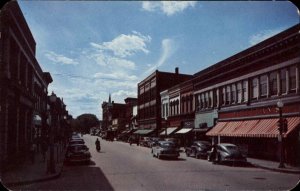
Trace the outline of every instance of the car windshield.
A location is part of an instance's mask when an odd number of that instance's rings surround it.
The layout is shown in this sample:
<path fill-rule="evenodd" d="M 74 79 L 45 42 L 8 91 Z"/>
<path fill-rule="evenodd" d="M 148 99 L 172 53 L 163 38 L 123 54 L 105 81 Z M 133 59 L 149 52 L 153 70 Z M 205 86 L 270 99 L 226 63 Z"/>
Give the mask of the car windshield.
<path fill-rule="evenodd" d="M 162 143 L 159 145 L 163 148 L 175 148 L 175 144 L 171 142 L 164 142 L 166 143 Z"/>
<path fill-rule="evenodd" d="M 225 150 L 228 150 L 230 152 L 238 152 L 239 150 L 237 146 L 232 145 L 228 145 L 224 147 L 227 149 Z"/>

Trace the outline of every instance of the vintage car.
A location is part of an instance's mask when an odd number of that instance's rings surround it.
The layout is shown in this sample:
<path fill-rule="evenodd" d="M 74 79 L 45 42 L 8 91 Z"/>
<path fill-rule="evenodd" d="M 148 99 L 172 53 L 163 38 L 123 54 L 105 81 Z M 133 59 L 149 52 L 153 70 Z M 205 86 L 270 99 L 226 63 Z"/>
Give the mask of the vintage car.
<path fill-rule="evenodd" d="M 221 143 L 216 145 L 215 146 L 215 152 L 213 152 L 213 148 L 214 149 L 212 146 L 212 151 L 208 151 L 208 160 L 213 162 L 216 163 L 239 163 L 246 163 L 247 161 L 246 157 L 242 155 L 241 151 L 240 150 L 236 145 L 229 143 Z"/>
<path fill-rule="evenodd" d="M 176 158 L 178 158 L 180 155 L 179 151 L 174 143 L 169 141 L 159 141 L 159 142 L 155 144 L 152 148 L 152 153 L 153 157 L 156 157 L 160 159 L 163 157 Z"/>
<path fill-rule="evenodd" d="M 89 163 L 90 161 L 91 155 L 89 151 L 89 149 L 86 145 L 80 144 L 72 144 L 74 145 L 69 145 L 66 152 L 66 162 L 71 162 L 69 163 L 78 162 L 84 162 Z"/>
<path fill-rule="evenodd" d="M 185 150 L 186 156 L 190 157 L 191 156 L 195 157 L 196 158 L 206 158 L 207 156 L 207 152 L 211 150 L 211 143 L 207 141 L 194 141 L 190 147 L 186 147 Z"/>

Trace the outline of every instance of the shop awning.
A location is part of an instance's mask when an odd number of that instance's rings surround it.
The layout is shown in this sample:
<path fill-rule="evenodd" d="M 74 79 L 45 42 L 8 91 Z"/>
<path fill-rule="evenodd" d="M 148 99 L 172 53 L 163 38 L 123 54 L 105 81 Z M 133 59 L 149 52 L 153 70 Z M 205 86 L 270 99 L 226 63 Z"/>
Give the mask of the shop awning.
<path fill-rule="evenodd" d="M 193 130 L 191 129 L 193 128 L 184 128 L 180 130 L 175 133 L 176 134 L 185 134 Z"/>
<path fill-rule="evenodd" d="M 177 128 L 178 130 L 178 127 L 168 127 L 167 129 L 167 133 L 166 131 L 163 131 L 159 134 L 162 135 L 169 135 L 173 133 Z"/>
<path fill-rule="evenodd" d="M 135 130 L 134 134 L 145 135 L 152 133 L 154 130 L 152 129 L 141 129 L 136 131 Z"/>
<path fill-rule="evenodd" d="M 218 122 L 216 126 L 211 129 L 210 131 L 206 133 L 206 135 L 211 136 L 219 136 L 242 137 L 266 137 L 273 138 L 278 137 L 279 132 L 278 130 L 277 121 L 278 123 L 278 118 L 274 118 L 270 119 L 262 119 L 252 120 L 236 121 L 222 122 Z M 295 129 L 295 128 L 299 126 L 300 122 L 300 117 L 288 117 L 290 118 L 286 118 L 288 123 L 288 129 L 284 136 L 286 136 Z"/>

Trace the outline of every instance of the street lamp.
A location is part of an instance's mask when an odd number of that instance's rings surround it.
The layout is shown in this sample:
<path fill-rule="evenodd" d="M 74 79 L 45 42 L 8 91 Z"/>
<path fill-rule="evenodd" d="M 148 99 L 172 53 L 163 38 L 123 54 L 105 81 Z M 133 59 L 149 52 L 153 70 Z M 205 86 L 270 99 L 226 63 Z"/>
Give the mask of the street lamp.
<path fill-rule="evenodd" d="M 56 98 L 57 100 L 56 93 L 55 95 L 53 91 L 49 98 L 51 105 L 50 104 L 51 114 L 51 120 L 50 137 L 50 157 L 49 162 L 50 162 L 48 171 L 51 173 L 55 173 L 56 172 L 55 168 L 54 157 L 54 138 L 53 131 L 55 127 L 55 110 L 54 112 L 55 108 Z"/>
<path fill-rule="evenodd" d="M 282 101 L 280 99 L 277 103 L 277 107 L 279 111 L 279 119 L 278 124 L 279 128 L 278 129 L 279 131 L 278 140 L 280 144 L 280 163 L 278 167 L 279 168 L 285 168 L 284 161 L 284 154 L 283 141 L 284 125 L 285 127 L 284 121 L 285 121 L 282 116 L 282 109 L 284 105 Z"/>

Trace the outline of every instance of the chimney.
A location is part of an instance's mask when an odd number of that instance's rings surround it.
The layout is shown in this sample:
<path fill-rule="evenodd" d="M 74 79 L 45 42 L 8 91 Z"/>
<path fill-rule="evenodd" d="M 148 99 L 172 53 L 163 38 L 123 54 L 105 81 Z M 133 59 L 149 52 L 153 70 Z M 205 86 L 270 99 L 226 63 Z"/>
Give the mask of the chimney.
<path fill-rule="evenodd" d="M 175 74 L 179 74 L 179 68 L 177 66 L 175 69 Z"/>

